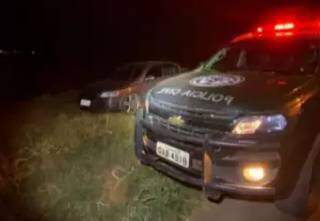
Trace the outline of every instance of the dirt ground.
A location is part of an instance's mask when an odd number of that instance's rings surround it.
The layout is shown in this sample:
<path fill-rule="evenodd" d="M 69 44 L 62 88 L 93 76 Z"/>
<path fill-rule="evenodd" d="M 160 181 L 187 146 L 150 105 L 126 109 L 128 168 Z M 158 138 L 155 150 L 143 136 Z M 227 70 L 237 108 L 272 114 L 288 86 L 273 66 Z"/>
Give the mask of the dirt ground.
<path fill-rule="evenodd" d="M 188 221 L 252 221 L 312 221 L 320 221 L 320 209 L 311 217 L 308 220 L 295 218 L 278 210 L 272 203 L 264 202 L 253 202 L 248 201 L 233 199 L 226 199 L 220 204 L 215 204 L 210 202 L 206 200 L 202 200 L 200 208 L 194 210 L 192 215 Z"/>

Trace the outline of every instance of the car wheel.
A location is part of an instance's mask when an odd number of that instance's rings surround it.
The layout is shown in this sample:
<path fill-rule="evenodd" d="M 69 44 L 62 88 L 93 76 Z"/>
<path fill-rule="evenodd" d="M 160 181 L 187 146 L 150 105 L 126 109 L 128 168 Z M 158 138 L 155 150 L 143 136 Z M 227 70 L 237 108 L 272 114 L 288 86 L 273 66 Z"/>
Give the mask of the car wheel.
<path fill-rule="evenodd" d="M 124 99 L 121 105 L 121 110 L 125 112 L 136 112 L 141 105 L 140 106 L 141 102 L 140 96 L 136 94 L 132 94 L 124 98 Z"/>

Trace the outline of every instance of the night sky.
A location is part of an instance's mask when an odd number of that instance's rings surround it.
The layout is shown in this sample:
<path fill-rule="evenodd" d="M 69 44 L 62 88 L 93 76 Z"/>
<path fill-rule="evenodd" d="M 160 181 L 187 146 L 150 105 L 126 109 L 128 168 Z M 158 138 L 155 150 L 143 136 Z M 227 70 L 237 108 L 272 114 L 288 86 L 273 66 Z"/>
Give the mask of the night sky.
<path fill-rule="evenodd" d="M 44 58 L 42 62 L 46 63 L 44 70 L 36 75 L 43 81 L 50 81 L 51 76 L 63 76 L 56 79 L 70 78 L 89 79 L 101 73 L 106 73 L 116 65 L 128 61 L 161 59 L 177 61 L 190 68 L 212 55 L 215 50 L 237 34 L 244 32 L 253 27 L 269 15 L 285 11 L 289 8 L 299 9 L 312 8 L 317 3 L 305 3 L 301 1 L 273 1 L 249 0 L 243 1 L 183 0 L 163 0 L 159 1 L 145 0 L 90 0 L 75 0 L 71 1 L 63 0 L 42 0 L 20 1 L 3 1 L 0 11 L 1 37 L 1 47 L 36 48 Z"/>

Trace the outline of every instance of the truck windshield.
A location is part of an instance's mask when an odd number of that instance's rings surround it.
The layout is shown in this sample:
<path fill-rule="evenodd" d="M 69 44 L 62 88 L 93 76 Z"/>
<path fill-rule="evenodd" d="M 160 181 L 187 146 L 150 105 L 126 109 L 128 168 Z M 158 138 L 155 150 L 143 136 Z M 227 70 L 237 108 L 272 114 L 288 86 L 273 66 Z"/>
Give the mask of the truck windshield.
<path fill-rule="evenodd" d="M 317 63 L 318 51 L 318 42 L 314 40 L 283 39 L 282 39 L 276 39 L 272 40 L 258 40 L 234 43 L 229 46 L 224 48 L 216 53 L 205 66 L 205 70 L 232 71 L 247 71 L 274 72 L 284 74 L 313 74 Z"/>

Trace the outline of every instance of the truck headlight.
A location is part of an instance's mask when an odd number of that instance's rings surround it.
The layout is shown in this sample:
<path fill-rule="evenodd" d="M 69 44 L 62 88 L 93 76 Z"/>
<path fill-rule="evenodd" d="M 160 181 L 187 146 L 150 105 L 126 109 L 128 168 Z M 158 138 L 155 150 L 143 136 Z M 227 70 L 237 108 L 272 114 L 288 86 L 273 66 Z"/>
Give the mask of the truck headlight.
<path fill-rule="evenodd" d="M 233 134 L 242 135 L 249 134 L 253 134 L 257 132 L 268 133 L 276 131 L 280 131 L 284 130 L 287 124 L 287 122 L 284 116 L 282 115 L 273 115 L 269 116 L 256 116 L 244 117 L 237 120 L 236 119 L 235 125 L 232 131 Z"/>
<path fill-rule="evenodd" d="M 100 98 L 105 98 L 118 97 L 120 93 L 119 91 L 105 91 L 100 94 Z"/>

